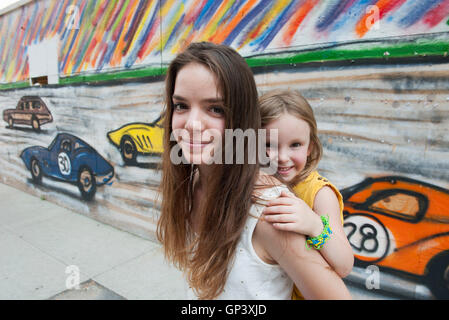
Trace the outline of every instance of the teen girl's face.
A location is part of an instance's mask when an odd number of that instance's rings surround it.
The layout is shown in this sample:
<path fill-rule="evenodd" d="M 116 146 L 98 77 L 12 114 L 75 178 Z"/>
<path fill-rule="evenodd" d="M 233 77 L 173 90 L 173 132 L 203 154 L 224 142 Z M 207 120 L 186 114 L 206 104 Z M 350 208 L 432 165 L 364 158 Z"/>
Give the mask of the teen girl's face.
<path fill-rule="evenodd" d="M 287 113 L 283 113 L 279 119 L 273 121 L 266 126 L 267 132 L 267 151 L 270 161 L 277 163 L 278 168 L 277 172 L 286 182 L 290 181 L 304 169 L 307 162 L 307 158 L 310 154 L 311 150 L 310 139 L 310 128 L 307 122 L 301 119 Z M 278 135 L 276 144 L 276 139 L 270 139 L 270 130 L 277 130 Z"/>
<path fill-rule="evenodd" d="M 201 64 L 191 63 L 179 70 L 175 82 L 174 92 L 172 98 L 174 107 L 172 119 L 172 126 L 173 134 L 182 150 L 184 156 L 189 163 L 201 165 L 201 164 L 211 164 L 214 152 L 218 152 L 224 132 L 225 126 L 225 118 L 223 106 L 223 99 L 217 87 L 215 75 L 207 68 Z"/>

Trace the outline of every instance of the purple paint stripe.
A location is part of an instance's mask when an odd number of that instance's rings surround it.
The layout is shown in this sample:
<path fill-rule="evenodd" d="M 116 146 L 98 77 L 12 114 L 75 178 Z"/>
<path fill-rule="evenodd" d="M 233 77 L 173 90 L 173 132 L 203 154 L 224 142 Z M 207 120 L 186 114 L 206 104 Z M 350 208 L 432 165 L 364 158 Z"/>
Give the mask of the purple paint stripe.
<path fill-rule="evenodd" d="M 14 64 L 11 60 L 15 58 L 14 56 L 15 50 L 14 50 L 17 44 L 18 37 L 20 33 L 18 32 L 13 32 L 14 35 L 9 43 L 9 51 L 7 56 L 6 61 L 2 61 L 2 65 L 4 63 L 9 66 L 12 62 Z M 23 22 L 24 18 L 24 14 L 23 13 L 24 11 L 22 6 L 21 12 L 18 19 L 16 19 L 16 23 L 14 24 L 9 24 L 12 26 L 12 30 L 18 30 Z"/>
<path fill-rule="evenodd" d="M 327 7 L 325 11 L 324 16 L 316 25 L 316 29 L 320 31 L 324 31 L 326 29 L 344 12 L 354 3 L 354 0 L 342 0 L 335 3 L 334 3 Z"/>
<path fill-rule="evenodd" d="M 151 19 L 143 33 L 141 33 L 137 42 L 130 54 L 125 63 L 125 67 L 129 68 L 130 67 L 134 64 L 137 58 L 139 52 L 141 48 L 144 44 L 147 39 L 148 35 L 150 32 L 159 16 L 160 6 L 160 2 L 158 1 L 152 15 Z M 115 43 L 111 51 L 111 52 L 106 54 L 105 58 L 109 61 L 111 56 L 114 51 L 117 44 L 118 43 Z"/>
<path fill-rule="evenodd" d="M 227 21 L 228 19 L 232 19 L 239 11 L 240 10 L 244 3 L 243 1 L 235 1 L 223 17 L 221 21 Z"/>
<path fill-rule="evenodd" d="M 40 40 L 42 41 L 42 39 L 46 37 L 48 33 L 48 31 L 52 23 L 53 22 L 56 15 L 57 10 L 54 9 L 49 18 L 47 21 L 47 23 L 42 32 L 40 36 Z"/>
<path fill-rule="evenodd" d="M 52 21 L 50 25 L 52 27 L 49 29 L 54 30 L 56 28 L 56 24 L 58 20 L 58 18 L 61 14 L 61 11 L 63 7 L 64 2 L 62 1 L 60 1 L 54 11 L 54 16 L 52 16 Z"/>
<path fill-rule="evenodd" d="M 262 13 L 266 13 L 267 11 L 271 6 L 270 7 L 271 0 L 263 0 L 246 15 L 237 25 L 228 36 L 224 41 L 223 43 L 227 45 L 230 45 L 234 40 L 250 22 L 255 20 L 258 15 L 263 18 L 264 15 L 259 15 Z"/>
<path fill-rule="evenodd" d="M 109 22 L 107 26 L 105 31 L 109 31 L 116 20 L 120 12 L 124 2 L 124 0 L 119 0 L 119 1 L 114 9 L 113 16 L 111 17 Z"/>
<path fill-rule="evenodd" d="M 186 14 L 182 14 L 182 15 L 179 20 L 176 24 L 171 33 L 166 43 L 165 44 L 164 48 L 161 49 L 163 50 L 168 47 L 169 47 L 169 44 L 171 44 L 175 38 L 176 35 L 178 30 L 179 30 L 183 22 L 185 15 Z"/>
<path fill-rule="evenodd" d="M 270 43 L 284 25 L 291 17 L 295 11 L 296 5 L 298 4 L 297 1 L 292 1 L 282 12 L 278 18 L 272 23 L 273 26 L 268 33 L 264 33 L 264 35 L 261 39 L 258 46 L 256 51 L 260 51 L 265 49 Z"/>
<path fill-rule="evenodd" d="M 38 11 L 38 7 L 36 3 L 33 7 L 33 12 L 29 20 L 29 23 L 26 28 L 27 30 L 30 29 L 26 40 L 24 44 L 27 45 L 31 44 L 33 39 L 31 39 L 31 38 L 33 31 L 31 27 L 30 26 L 31 23 L 35 23 L 36 22 L 36 18 Z"/>
<path fill-rule="evenodd" d="M 256 29 L 261 22 L 263 20 L 264 20 L 266 15 L 270 10 L 274 4 L 274 2 L 270 1 L 270 5 L 265 7 L 261 13 L 261 15 L 259 19 L 255 19 L 248 25 L 246 34 L 241 37 L 237 44 L 238 47 L 242 46 L 244 43 L 248 38 Z M 249 45 L 253 45 L 252 43 Z"/>
<path fill-rule="evenodd" d="M 4 59 L 1 64 L 2 68 L 1 67 L 2 73 L 2 74 L 6 73 L 6 67 L 8 66 L 9 69 L 9 63 L 10 65 L 9 59 L 12 53 L 13 52 L 12 47 L 15 43 L 15 38 L 17 35 L 17 33 L 15 33 L 14 38 L 5 37 L 7 38 L 6 46 L 7 50 L 7 53 Z M 12 21 L 13 19 L 13 15 L 10 15 L 8 16 L 9 22 L 7 25 L 13 25 Z M 20 20 L 20 16 L 18 19 Z"/>
<path fill-rule="evenodd" d="M 64 23 L 60 23 L 57 33 L 60 34 L 62 32 L 62 28 L 63 28 L 67 25 Z M 60 9 L 62 10 L 67 9 L 67 6 L 69 2 L 69 0 L 63 0 L 64 2 L 64 6 Z M 65 28 L 63 34 L 61 35 L 61 39 L 65 37 L 67 30 L 67 28 Z M 65 12 L 61 12 L 62 16 L 63 15 L 67 14 Z"/>
<path fill-rule="evenodd" d="M 213 0 L 209 0 L 203 8 L 200 13 L 197 20 L 195 21 L 194 25 L 193 30 L 199 30 L 204 24 L 208 22 L 217 9 L 221 4 L 222 1 Z"/>
<path fill-rule="evenodd" d="M 136 11 L 135 10 L 134 15 L 127 33 L 126 34 L 124 39 L 125 43 L 129 38 L 134 35 L 135 30 L 137 27 L 138 26 L 134 26 L 140 21 L 142 13 L 140 12 L 145 4 L 146 6 L 147 0 L 141 0 Z"/>
<path fill-rule="evenodd" d="M 79 29 L 74 29 L 76 30 L 70 44 L 65 57 L 64 58 L 64 59 L 60 65 L 60 70 L 64 70 L 66 65 L 68 61 L 68 57 L 69 57 L 71 52 L 73 48 L 73 46 L 78 36 L 80 29 L 78 28 Z M 83 6 L 79 21 L 82 21 L 86 12 L 86 10 L 84 10 L 84 6 L 85 4 L 84 2 Z"/>

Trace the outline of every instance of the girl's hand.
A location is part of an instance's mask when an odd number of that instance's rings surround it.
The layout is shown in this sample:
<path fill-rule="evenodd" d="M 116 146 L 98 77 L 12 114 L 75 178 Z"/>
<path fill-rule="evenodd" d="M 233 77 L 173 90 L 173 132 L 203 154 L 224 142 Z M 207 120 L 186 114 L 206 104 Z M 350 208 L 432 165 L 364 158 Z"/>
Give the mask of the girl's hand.
<path fill-rule="evenodd" d="M 323 225 L 319 215 L 314 212 L 302 199 L 300 199 L 291 193 L 286 191 L 282 191 L 280 196 L 277 199 L 271 200 L 263 210 L 263 219 L 273 225 L 276 229 L 294 232 L 307 236 L 314 237 L 320 235 L 323 229 Z"/>

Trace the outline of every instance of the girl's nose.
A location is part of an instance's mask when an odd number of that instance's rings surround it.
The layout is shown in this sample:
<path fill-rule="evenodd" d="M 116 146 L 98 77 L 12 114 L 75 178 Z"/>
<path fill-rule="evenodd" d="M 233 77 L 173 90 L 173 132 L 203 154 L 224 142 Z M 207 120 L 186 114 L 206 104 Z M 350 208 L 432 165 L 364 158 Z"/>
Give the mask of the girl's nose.
<path fill-rule="evenodd" d="M 201 111 L 196 108 L 192 108 L 187 119 L 185 127 L 188 131 L 195 132 L 201 132 L 203 128 L 203 126 L 201 116 Z"/>
<path fill-rule="evenodd" d="M 288 154 L 285 150 L 281 149 L 279 150 L 278 151 L 278 162 L 281 163 L 287 162 L 289 159 Z"/>

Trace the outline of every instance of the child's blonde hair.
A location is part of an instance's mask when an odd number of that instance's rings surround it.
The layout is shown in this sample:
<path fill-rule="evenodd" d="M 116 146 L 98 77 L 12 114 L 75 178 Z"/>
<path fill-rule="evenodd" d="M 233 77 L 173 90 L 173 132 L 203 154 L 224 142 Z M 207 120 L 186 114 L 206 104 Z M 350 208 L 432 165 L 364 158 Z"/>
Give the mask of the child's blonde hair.
<path fill-rule="evenodd" d="M 270 123 L 280 118 L 283 114 L 287 113 L 305 121 L 308 123 L 310 130 L 310 143 L 311 151 L 303 171 L 296 176 L 293 180 L 288 183 L 291 185 L 295 185 L 309 176 L 311 172 L 315 170 L 322 155 L 322 145 L 319 139 L 317 126 L 313 111 L 310 105 L 304 97 L 297 90 L 286 90 L 276 89 L 268 92 L 262 95 L 259 99 L 261 114 L 262 127 L 266 127 Z"/>

